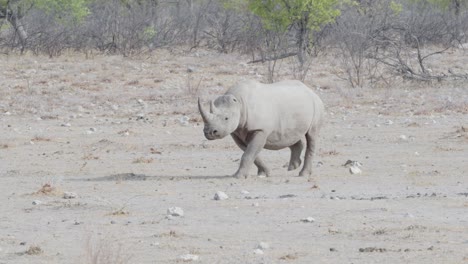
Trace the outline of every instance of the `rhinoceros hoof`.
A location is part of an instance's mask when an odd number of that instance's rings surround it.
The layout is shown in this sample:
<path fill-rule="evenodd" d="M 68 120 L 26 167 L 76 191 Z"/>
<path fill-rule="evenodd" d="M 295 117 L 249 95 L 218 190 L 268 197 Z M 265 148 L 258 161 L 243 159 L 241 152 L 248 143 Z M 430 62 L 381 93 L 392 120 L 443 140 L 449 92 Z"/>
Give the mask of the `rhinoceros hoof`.
<path fill-rule="evenodd" d="M 288 171 L 291 171 L 296 169 L 301 165 L 301 161 L 300 159 L 295 161 L 294 161 L 290 163 L 288 167 Z"/>

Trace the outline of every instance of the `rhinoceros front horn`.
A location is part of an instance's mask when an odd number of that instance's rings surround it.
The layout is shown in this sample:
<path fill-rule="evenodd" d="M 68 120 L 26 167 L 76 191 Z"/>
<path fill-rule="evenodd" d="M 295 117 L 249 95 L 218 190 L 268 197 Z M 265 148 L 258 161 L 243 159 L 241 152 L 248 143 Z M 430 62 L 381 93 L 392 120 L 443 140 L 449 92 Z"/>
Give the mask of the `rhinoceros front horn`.
<path fill-rule="evenodd" d="M 210 113 L 205 110 L 207 109 L 204 109 L 202 104 L 201 103 L 200 98 L 198 98 L 198 106 L 200 113 L 202 117 L 205 122 L 209 120 L 209 117 Z"/>

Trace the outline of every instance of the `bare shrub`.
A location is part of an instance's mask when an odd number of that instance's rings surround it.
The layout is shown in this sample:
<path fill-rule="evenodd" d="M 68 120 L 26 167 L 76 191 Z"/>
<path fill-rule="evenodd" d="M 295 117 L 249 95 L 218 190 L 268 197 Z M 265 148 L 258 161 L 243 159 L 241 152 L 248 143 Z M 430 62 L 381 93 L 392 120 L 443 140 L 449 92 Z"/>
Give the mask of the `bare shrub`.
<path fill-rule="evenodd" d="M 86 240 L 85 247 L 84 252 L 85 250 L 85 263 L 90 264 L 121 264 L 132 263 L 131 261 L 133 257 L 124 247 L 120 240 L 121 239 L 110 238 L 112 237 L 100 238 L 96 238 L 90 235 Z"/>

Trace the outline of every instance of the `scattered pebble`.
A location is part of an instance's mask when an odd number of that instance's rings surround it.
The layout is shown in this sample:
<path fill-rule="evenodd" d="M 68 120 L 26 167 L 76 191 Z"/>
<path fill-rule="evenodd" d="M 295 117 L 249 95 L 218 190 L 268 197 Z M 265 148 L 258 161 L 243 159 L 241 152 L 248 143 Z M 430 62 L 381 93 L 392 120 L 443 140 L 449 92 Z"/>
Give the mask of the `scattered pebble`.
<path fill-rule="evenodd" d="M 3 114 L 9 116 L 12 114 L 8 111 Z"/>
<path fill-rule="evenodd" d="M 401 135 L 400 134 L 399 139 L 403 141 L 408 141 L 408 137 L 405 135 Z"/>
<path fill-rule="evenodd" d="M 349 172 L 352 174 L 359 174 L 363 171 L 359 168 L 363 166 L 362 165 L 361 163 L 357 161 L 347 160 L 345 164 L 342 166 L 350 168 L 349 169 Z"/>
<path fill-rule="evenodd" d="M 350 173 L 353 174 L 358 174 L 362 173 L 362 171 L 359 167 L 355 166 L 350 166 L 349 169 Z"/>
<path fill-rule="evenodd" d="M 184 216 L 184 212 L 182 208 L 178 207 L 171 207 L 167 209 L 167 214 L 171 216 L 181 217 Z"/>
<path fill-rule="evenodd" d="M 43 202 L 39 200 L 35 200 L 31 203 L 34 205 L 39 205 L 43 203 Z"/>
<path fill-rule="evenodd" d="M 242 190 L 241 193 L 245 195 L 249 194 L 249 191 L 245 190 Z"/>
<path fill-rule="evenodd" d="M 311 223 L 315 222 L 315 219 L 312 217 L 309 217 L 301 219 L 301 221 L 307 223 Z"/>
<path fill-rule="evenodd" d="M 189 120 L 191 119 L 187 116 L 182 116 L 182 117 L 178 119 L 179 123 L 183 126 L 188 126 L 189 124 Z"/>
<path fill-rule="evenodd" d="M 253 203 L 252 206 L 255 207 L 259 207 L 259 203 L 255 202 L 257 203 Z"/>
<path fill-rule="evenodd" d="M 116 221 L 112 220 L 109 222 L 112 224 L 116 224 Z"/>
<path fill-rule="evenodd" d="M 392 120 L 388 120 L 384 123 L 387 125 L 392 125 L 394 122 Z"/>
<path fill-rule="evenodd" d="M 190 254 L 185 254 L 180 256 L 179 255 L 179 259 L 183 261 L 197 261 L 199 260 L 199 256 L 198 255 Z"/>
<path fill-rule="evenodd" d="M 60 125 L 63 127 L 71 127 L 71 124 L 69 123 L 65 123 Z"/>
<path fill-rule="evenodd" d="M 261 242 L 257 245 L 257 249 L 265 250 L 270 248 L 269 244 L 265 242 Z"/>
<path fill-rule="evenodd" d="M 92 127 L 88 129 L 90 130 L 88 131 L 95 132 L 98 130 L 96 128 Z"/>
<path fill-rule="evenodd" d="M 254 252 L 254 254 L 259 255 L 263 255 L 264 253 L 264 251 L 260 249 L 255 249 Z"/>
<path fill-rule="evenodd" d="M 77 194 L 73 192 L 64 192 L 63 198 L 66 199 L 73 199 L 77 197 Z"/>
<path fill-rule="evenodd" d="M 229 198 L 229 196 L 225 193 L 221 191 L 217 191 L 214 196 L 214 200 L 225 200 Z"/>
<path fill-rule="evenodd" d="M 158 242 L 154 242 L 149 245 L 151 246 L 158 246 L 161 244 Z"/>

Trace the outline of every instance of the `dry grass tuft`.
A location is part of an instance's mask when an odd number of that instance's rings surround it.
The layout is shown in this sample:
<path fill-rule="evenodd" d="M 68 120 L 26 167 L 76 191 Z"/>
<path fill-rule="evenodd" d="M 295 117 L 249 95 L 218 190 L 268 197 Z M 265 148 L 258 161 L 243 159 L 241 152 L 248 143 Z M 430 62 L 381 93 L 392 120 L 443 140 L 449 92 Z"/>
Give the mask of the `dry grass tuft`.
<path fill-rule="evenodd" d="M 51 139 L 40 136 L 36 136 L 32 139 L 30 140 L 33 142 L 50 142 L 51 140 Z"/>
<path fill-rule="evenodd" d="M 98 240 L 94 239 L 90 236 L 86 241 L 85 248 L 85 261 L 81 263 L 94 264 L 123 264 L 132 263 L 131 260 L 134 257 L 128 253 L 129 250 L 124 249 L 123 244 L 118 242 L 117 243 L 118 239 L 103 238 Z"/>
<path fill-rule="evenodd" d="M 63 191 L 60 188 L 52 186 L 51 184 L 47 183 L 46 183 L 37 191 L 33 194 L 39 195 L 54 196 L 59 196 L 63 195 Z"/>
<path fill-rule="evenodd" d="M 144 164 L 148 164 L 153 162 L 155 160 L 152 158 L 138 157 L 140 158 L 136 158 L 134 161 L 133 159 L 133 163 L 139 164 L 143 163 Z"/>
<path fill-rule="evenodd" d="M 110 215 L 117 216 L 123 216 L 131 214 L 127 211 L 123 209 L 125 208 L 121 208 L 121 209 L 116 210 L 110 213 Z"/>
<path fill-rule="evenodd" d="M 25 251 L 25 254 L 30 255 L 39 255 L 43 253 L 43 250 L 38 246 L 30 246 L 28 250 Z"/>
<path fill-rule="evenodd" d="M 283 256 L 282 256 L 278 259 L 287 261 L 296 260 L 298 258 L 298 254 L 296 253 L 292 254 L 287 254 Z"/>

